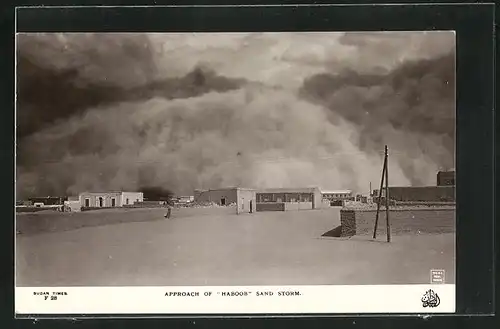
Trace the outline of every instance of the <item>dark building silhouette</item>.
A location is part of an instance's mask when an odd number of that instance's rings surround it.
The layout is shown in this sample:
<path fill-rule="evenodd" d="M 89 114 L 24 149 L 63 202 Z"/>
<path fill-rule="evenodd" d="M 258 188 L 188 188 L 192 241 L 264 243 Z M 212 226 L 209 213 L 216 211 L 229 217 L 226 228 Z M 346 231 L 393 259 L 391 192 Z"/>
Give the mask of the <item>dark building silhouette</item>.
<path fill-rule="evenodd" d="M 49 197 L 34 197 L 27 199 L 32 203 L 42 203 L 47 206 L 48 205 L 63 205 L 65 200 L 66 202 L 68 199 L 68 197 L 53 197 L 47 196 Z"/>
<path fill-rule="evenodd" d="M 437 186 L 455 186 L 455 171 L 439 171 L 437 175 Z"/>

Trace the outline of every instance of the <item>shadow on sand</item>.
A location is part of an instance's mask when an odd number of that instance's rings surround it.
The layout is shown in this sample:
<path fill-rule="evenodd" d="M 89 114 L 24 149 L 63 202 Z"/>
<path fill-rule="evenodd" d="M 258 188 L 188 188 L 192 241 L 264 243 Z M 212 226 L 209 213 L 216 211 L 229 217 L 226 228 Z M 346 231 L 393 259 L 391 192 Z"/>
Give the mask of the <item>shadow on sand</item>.
<path fill-rule="evenodd" d="M 335 228 L 322 234 L 322 237 L 333 237 L 340 238 L 341 236 L 341 232 L 342 230 L 340 225 Z"/>
<path fill-rule="evenodd" d="M 333 229 L 322 234 L 320 238 L 337 238 L 334 240 L 342 240 L 361 241 L 381 244 L 385 244 L 389 243 L 386 240 L 386 236 L 381 235 L 376 239 L 372 239 L 374 238 L 370 235 L 341 236 L 341 226 L 337 226 L 337 227 Z"/>

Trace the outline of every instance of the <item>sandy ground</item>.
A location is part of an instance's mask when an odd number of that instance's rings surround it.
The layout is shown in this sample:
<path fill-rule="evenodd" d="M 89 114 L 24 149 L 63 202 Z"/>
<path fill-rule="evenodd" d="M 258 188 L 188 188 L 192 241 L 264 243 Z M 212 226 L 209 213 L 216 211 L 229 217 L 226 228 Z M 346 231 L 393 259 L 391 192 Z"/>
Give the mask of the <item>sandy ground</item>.
<path fill-rule="evenodd" d="M 354 237 L 350 239 L 322 238 L 322 234 L 341 224 L 338 207 L 329 209 L 282 212 L 264 212 L 252 214 L 235 215 L 218 213 L 209 209 L 188 209 L 174 210 L 172 220 L 160 220 L 165 211 L 161 209 L 146 209 L 124 212 L 122 216 L 150 216 L 152 221 L 135 222 L 80 228 L 66 231 L 27 235 L 18 235 L 16 241 L 16 274 L 17 286 L 113 286 L 150 285 L 262 285 L 349 284 L 397 284 L 430 283 L 430 269 L 446 269 L 446 283 L 454 283 L 455 234 L 419 235 L 395 235 L 391 244 L 384 242 L 385 236 L 380 236 L 378 242 L 366 237 Z M 84 216 L 102 216 L 101 211 L 95 211 Z"/>

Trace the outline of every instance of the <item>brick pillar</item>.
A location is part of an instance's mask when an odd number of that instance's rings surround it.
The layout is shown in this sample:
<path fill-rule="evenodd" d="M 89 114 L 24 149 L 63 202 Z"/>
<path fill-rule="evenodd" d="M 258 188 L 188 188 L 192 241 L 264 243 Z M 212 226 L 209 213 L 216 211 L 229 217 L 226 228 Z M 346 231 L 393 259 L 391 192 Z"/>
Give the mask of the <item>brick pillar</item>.
<path fill-rule="evenodd" d="M 347 210 L 343 209 L 340 211 L 341 223 L 341 236 L 344 237 L 350 237 L 355 235 L 356 233 L 356 220 L 355 211 L 353 210 Z"/>

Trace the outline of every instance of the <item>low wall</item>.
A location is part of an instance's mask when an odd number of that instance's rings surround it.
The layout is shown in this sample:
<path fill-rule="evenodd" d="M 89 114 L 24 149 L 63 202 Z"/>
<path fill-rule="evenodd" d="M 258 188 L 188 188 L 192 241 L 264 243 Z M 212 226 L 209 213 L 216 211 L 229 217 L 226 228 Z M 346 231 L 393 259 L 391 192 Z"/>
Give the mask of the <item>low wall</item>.
<path fill-rule="evenodd" d="M 288 202 L 284 203 L 285 207 L 284 211 L 303 210 L 308 210 L 312 209 L 312 202 Z"/>
<path fill-rule="evenodd" d="M 16 207 L 16 212 L 19 213 L 32 213 L 41 211 L 45 211 L 49 209 L 45 208 L 30 206 L 24 206 L 22 207 Z"/>
<path fill-rule="evenodd" d="M 455 232 L 455 216 L 456 212 L 453 207 L 432 207 L 415 209 L 416 208 L 401 208 L 390 210 L 389 217 L 391 228 L 391 234 L 395 235 L 412 234 L 418 234 L 422 233 L 426 234 L 449 233 Z M 341 209 L 341 227 L 342 229 L 341 236 L 346 237 L 357 235 L 372 235 L 373 233 L 376 215 L 376 210 Z M 385 210 L 380 210 L 377 233 L 379 235 L 386 235 L 386 215 Z"/>
<path fill-rule="evenodd" d="M 64 211 L 78 212 L 81 211 L 81 205 L 79 201 L 65 201 L 64 204 Z"/>
<path fill-rule="evenodd" d="M 431 201 L 399 201 L 395 202 L 396 207 L 397 206 L 449 206 L 453 207 L 457 204 L 454 202 L 449 202 Z"/>
<path fill-rule="evenodd" d="M 402 201 L 435 201 L 440 202 L 449 201 L 455 201 L 455 186 L 426 186 L 424 187 L 389 187 L 389 197 L 391 200 Z M 384 194 L 383 192 L 382 196 L 383 198 Z"/>
<path fill-rule="evenodd" d="M 257 212 L 262 211 L 285 211 L 285 203 L 269 202 L 265 203 L 257 203 L 256 206 L 256 210 Z"/>
<path fill-rule="evenodd" d="M 122 207 L 81 207 L 81 211 L 85 212 L 86 211 L 100 210 L 115 209 L 122 208 Z M 123 207 L 123 209 L 124 208 L 126 207 Z"/>
<path fill-rule="evenodd" d="M 144 203 L 138 202 L 140 203 L 135 203 L 132 205 L 123 205 L 124 208 L 166 208 L 167 206 L 168 205 L 162 204 L 161 204 L 158 202 L 142 202 Z"/>
<path fill-rule="evenodd" d="M 330 206 L 335 207 L 344 206 L 344 203 L 346 203 L 342 200 L 333 200 L 335 201 L 330 201 Z"/>

